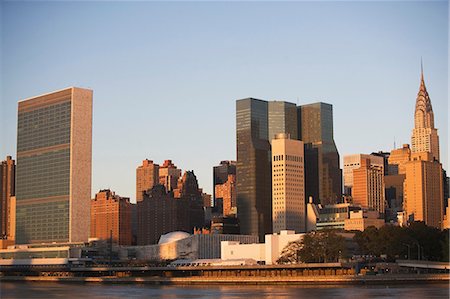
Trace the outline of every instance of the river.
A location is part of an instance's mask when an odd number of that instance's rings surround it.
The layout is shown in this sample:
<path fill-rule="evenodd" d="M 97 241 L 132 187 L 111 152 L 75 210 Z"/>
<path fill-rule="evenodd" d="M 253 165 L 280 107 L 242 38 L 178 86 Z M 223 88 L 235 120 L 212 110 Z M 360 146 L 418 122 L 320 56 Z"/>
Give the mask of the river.
<path fill-rule="evenodd" d="M 449 285 L 445 283 L 392 285 L 386 286 L 372 285 L 312 286 L 285 285 L 263 286 L 251 286 L 247 285 L 237 286 L 208 285 L 202 286 L 183 286 L 179 285 L 163 286 L 136 284 L 132 285 L 126 284 L 119 285 L 101 284 L 90 284 L 39 282 L 0 282 L 0 298 L 80 298 L 88 299 L 93 298 L 165 298 L 169 299 L 182 298 L 297 298 L 351 298 L 355 299 L 366 298 L 401 298 L 414 299 L 449 298 Z"/>

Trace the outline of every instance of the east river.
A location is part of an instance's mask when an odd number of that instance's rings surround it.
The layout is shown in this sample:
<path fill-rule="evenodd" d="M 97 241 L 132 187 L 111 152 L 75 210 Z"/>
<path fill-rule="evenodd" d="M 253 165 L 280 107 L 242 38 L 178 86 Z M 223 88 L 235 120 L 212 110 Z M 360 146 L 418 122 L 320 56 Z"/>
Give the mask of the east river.
<path fill-rule="evenodd" d="M 417 284 L 375 285 L 314 286 L 282 285 L 260 286 L 227 286 L 215 285 L 193 286 L 174 285 L 168 286 L 160 286 L 137 284 L 132 285 L 128 284 L 117 285 L 101 284 L 89 284 L 38 282 L 0 282 L 0 299 L 10 298 L 81 298 L 85 299 L 92 298 L 177 298 L 264 298 L 349 298 L 353 299 L 366 298 L 406 298 L 410 299 L 423 298 L 429 299 L 434 298 L 449 298 L 449 285 L 445 283 Z"/>

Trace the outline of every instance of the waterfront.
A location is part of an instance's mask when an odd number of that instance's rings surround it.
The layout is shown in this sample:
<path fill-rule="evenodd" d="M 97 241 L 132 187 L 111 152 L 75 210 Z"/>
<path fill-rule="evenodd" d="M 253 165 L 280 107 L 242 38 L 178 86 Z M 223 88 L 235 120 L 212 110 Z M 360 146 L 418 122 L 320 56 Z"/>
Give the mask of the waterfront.
<path fill-rule="evenodd" d="M 410 299 L 429 298 L 449 298 L 449 283 L 388 285 L 351 285 L 304 286 L 293 285 L 259 286 L 228 286 L 218 285 L 196 286 L 158 286 L 137 284 L 133 285 L 125 284 L 108 285 L 100 284 L 49 283 L 29 282 L 1 282 L 0 295 L 1 299 L 12 298 L 132 298 L 248 298 L 356 298 L 406 298 Z"/>

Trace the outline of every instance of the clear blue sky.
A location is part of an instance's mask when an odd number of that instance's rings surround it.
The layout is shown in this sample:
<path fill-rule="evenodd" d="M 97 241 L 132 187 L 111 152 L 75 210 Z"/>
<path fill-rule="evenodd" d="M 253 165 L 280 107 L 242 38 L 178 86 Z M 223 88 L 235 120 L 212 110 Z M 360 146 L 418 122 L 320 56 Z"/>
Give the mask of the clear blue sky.
<path fill-rule="evenodd" d="M 145 157 L 162 164 L 164 159 L 171 159 L 183 170 L 194 170 L 201 186 L 208 192 L 212 192 L 212 167 L 222 160 L 236 159 L 235 122 L 235 99 L 253 97 L 269 100 L 284 100 L 302 104 L 319 101 L 333 103 L 335 140 L 341 155 L 393 149 L 394 137 L 398 146 L 410 142 L 415 101 L 419 86 L 421 56 L 423 57 L 426 83 L 435 113 L 435 123 L 439 130 L 442 160 L 447 169 L 448 147 L 448 1 L 402 2 L 240 2 L 226 3 L 192 2 L 16 2 L 2 1 L 1 6 L 1 66 L 0 157 L 16 154 L 17 100 L 71 86 L 94 89 L 93 152 L 93 193 L 102 188 L 111 188 L 121 195 L 135 198 L 135 169 Z"/>

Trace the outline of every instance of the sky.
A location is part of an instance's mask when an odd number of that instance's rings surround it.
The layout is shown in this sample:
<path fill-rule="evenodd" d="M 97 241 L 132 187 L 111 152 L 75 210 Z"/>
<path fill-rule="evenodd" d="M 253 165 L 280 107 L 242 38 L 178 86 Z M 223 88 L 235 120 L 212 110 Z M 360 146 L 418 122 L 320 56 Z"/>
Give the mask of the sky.
<path fill-rule="evenodd" d="M 169 158 L 182 170 L 194 170 L 200 185 L 208 193 L 212 193 L 212 168 L 222 160 L 236 160 L 235 100 L 248 97 L 270 100 L 282 100 L 300 104 L 322 101 L 334 105 L 334 136 L 340 155 L 386 151 L 410 142 L 415 104 L 420 81 L 420 62 L 422 57 L 426 84 L 431 100 L 441 145 L 441 161 L 448 170 L 448 70 L 449 10 L 448 1 L 309 2 L 131 2 L 1 1 L 0 86 L 0 157 L 16 156 L 17 104 L 19 100 L 71 86 L 88 88 L 94 91 L 92 176 L 92 193 L 108 188 L 135 201 L 135 169 L 146 157 L 160 164 Z"/>

